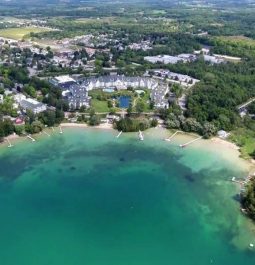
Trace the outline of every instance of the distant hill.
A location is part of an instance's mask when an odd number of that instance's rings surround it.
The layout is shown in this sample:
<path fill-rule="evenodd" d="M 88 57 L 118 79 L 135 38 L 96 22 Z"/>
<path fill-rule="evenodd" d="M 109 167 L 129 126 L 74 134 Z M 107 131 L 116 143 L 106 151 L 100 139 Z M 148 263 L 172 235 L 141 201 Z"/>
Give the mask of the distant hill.
<path fill-rule="evenodd" d="M 110 4 L 116 3 L 120 4 L 122 3 L 127 5 L 128 4 L 141 3 L 154 4 L 159 3 L 165 5 L 165 6 L 173 4 L 178 4 L 182 5 L 183 3 L 187 3 L 189 2 L 194 4 L 203 6 L 204 5 L 212 5 L 212 4 L 220 6 L 235 5 L 243 5 L 253 3 L 255 3 L 255 0 L 198 0 L 200 1 L 194 0 L 184 0 L 186 1 L 178 0 L 127 0 L 129 1 L 123 0 L 0 0 L 0 3 L 10 4 L 11 5 L 15 4 L 17 5 L 21 4 L 22 5 L 33 5 L 35 6 L 43 4 L 62 4 L 60 3 L 67 4 L 83 4 L 90 3 L 101 5 L 104 3 L 112 3 Z"/>

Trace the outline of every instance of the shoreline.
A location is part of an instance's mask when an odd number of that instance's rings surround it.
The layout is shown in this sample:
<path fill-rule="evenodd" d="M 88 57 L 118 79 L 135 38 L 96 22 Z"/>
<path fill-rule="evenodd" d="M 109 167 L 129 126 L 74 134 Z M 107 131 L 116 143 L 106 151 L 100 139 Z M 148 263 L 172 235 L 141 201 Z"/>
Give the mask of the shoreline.
<path fill-rule="evenodd" d="M 215 148 L 222 147 L 238 152 L 238 158 L 239 160 L 247 163 L 247 170 L 249 173 L 249 175 L 254 174 L 255 170 L 255 160 L 251 159 L 246 159 L 241 157 L 240 148 L 236 144 L 225 139 L 220 138 L 215 136 L 215 137 L 208 139 L 200 139 L 205 143 L 211 143 L 215 144 Z M 87 128 L 91 129 L 112 130 L 116 131 L 113 127 L 113 124 L 107 123 L 102 123 L 96 126 L 90 126 L 85 123 L 72 123 L 61 123 L 58 127 L 53 127 L 56 131 L 59 127 L 66 128 Z M 12 143 L 17 141 L 26 139 L 26 135 L 18 135 L 15 133 L 4 138 L 3 142 L 0 143 L 0 146 L 6 147 L 8 144 L 8 139 Z M 180 138 L 184 138 L 188 140 L 192 140 L 199 135 L 192 133 L 181 132 L 181 133 L 177 135 L 174 141 L 176 141 L 176 139 L 180 140 Z M 167 137 L 166 134 L 171 133 L 171 134 L 175 132 L 175 130 L 169 130 L 163 127 L 155 127 L 156 131 L 152 133 L 154 134 L 160 131 L 164 134 L 162 137 Z M 46 127 L 41 133 L 30 135 L 34 137 L 42 136 L 44 131 L 48 132 L 51 131 L 50 127 Z M 152 128 L 145 131 L 144 133 L 151 132 L 153 128 Z M 251 168 L 254 170 L 251 172 Z"/>
<path fill-rule="evenodd" d="M 236 144 L 220 138 L 218 137 L 214 137 L 210 139 L 202 139 L 192 145 L 191 149 L 192 148 L 199 150 L 203 149 L 213 153 L 222 155 L 222 158 L 230 161 L 236 166 L 242 169 L 244 173 L 242 177 L 244 178 L 248 176 L 254 175 L 255 170 L 255 166 L 254 162 L 249 159 L 245 159 L 240 156 L 240 148 Z M 170 137 L 175 131 L 160 127 L 158 127 L 149 129 L 144 132 L 145 141 L 147 136 L 149 140 L 153 138 L 153 145 L 157 141 L 162 141 L 167 148 L 175 146 L 179 147 L 181 143 L 189 142 L 198 137 L 198 135 L 191 133 L 187 133 L 183 132 L 179 134 L 170 142 L 174 143 L 172 145 L 167 141 L 165 139 Z M 112 124 L 101 124 L 98 126 L 90 126 L 86 124 L 80 123 L 61 123 L 60 127 L 65 128 L 70 130 L 70 133 L 72 133 L 72 129 L 90 129 L 109 130 L 119 132 L 114 129 Z M 28 139 L 25 135 L 20 136 L 16 134 L 12 134 L 5 138 L 4 142 L 0 143 L 0 149 L 2 145 L 7 153 L 8 143 L 6 139 L 9 139 L 14 146 L 11 148 L 15 148 L 15 143 L 25 140 L 29 142 L 29 144 L 35 144 Z M 240 202 L 238 206 L 240 214 L 244 216 L 247 221 L 247 225 L 248 229 L 254 231 L 254 224 L 251 218 L 245 214 L 242 210 L 242 206 Z M 60 134 L 59 127 L 49 128 L 42 130 L 49 133 L 52 137 Z M 42 132 L 31 136 L 34 138 L 34 136 L 37 142 L 42 137 L 48 138 L 45 133 Z M 240 184 L 232 182 L 231 184 L 237 195 L 240 191 Z M 232 181 L 229 179 L 229 183 Z"/>
<path fill-rule="evenodd" d="M 88 124 L 84 123 L 62 123 L 59 125 L 63 128 L 70 128 L 74 127 L 81 128 L 90 128 L 103 129 L 107 129 L 111 130 L 110 129 L 114 130 L 113 125 L 109 123 L 101 123 L 100 125 L 94 126 L 89 126 Z"/>

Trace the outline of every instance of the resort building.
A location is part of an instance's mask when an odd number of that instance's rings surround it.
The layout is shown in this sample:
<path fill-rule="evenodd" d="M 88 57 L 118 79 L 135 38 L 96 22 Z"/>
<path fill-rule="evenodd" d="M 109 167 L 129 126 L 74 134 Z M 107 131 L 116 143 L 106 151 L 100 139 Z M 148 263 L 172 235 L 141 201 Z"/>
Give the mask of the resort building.
<path fill-rule="evenodd" d="M 197 83 L 201 81 L 190 76 L 172 72 L 166 69 L 155 69 L 157 70 L 152 70 L 151 69 L 150 74 L 155 76 L 157 77 L 161 77 L 161 79 L 165 79 L 163 78 L 167 79 L 165 80 L 171 83 L 176 83 L 180 85 L 185 88 L 189 88 L 196 84 Z"/>
<path fill-rule="evenodd" d="M 36 100 L 29 98 L 25 98 L 27 99 L 22 99 L 19 104 L 20 104 L 20 107 L 26 110 L 30 110 L 35 114 L 41 113 L 42 112 L 46 110 L 47 108 L 48 107 L 44 104 L 40 102 L 39 102 Z"/>
<path fill-rule="evenodd" d="M 86 87 L 87 91 L 94 89 L 99 89 L 99 88 L 103 89 L 114 90 L 122 90 L 126 89 L 130 87 L 135 88 L 143 88 L 151 90 L 151 99 L 153 102 L 155 107 L 159 108 L 163 108 L 168 107 L 168 101 L 165 97 L 169 91 L 168 84 L 160 80 L 157 80 L 153 78 L 143 77 L 127 77 L 123 75 L 116 75 L 114 76 L 104 76 L 97 78 L 88 78 L 83 81 L 82 86 Z"/>
<path fill-rule="evenodd" d="M 70 108 L 73 109 L 78 109 L 83 106 L 88 107 L 90 106 L 90 97 L 88 96 L 88 92 L 86 88 L 86 87 L 78 85 L 79 84 L 74 84 L 70 86 L 68 91 L 63 92 L 62 94 L 67 100 Z"/>
<path fill-rule="evenodd" d="M 54 77 L 50 79 L 49 80 L 50 83 L 55 86 L 63 89 L 66 88 L 67 88 L 72 85 L 76 83 L 76 81 L 74 79 L 67 75 L 63 76 Z"/>
<path fill-rule="evenodd" d="M 145 55 L 144 60 L 154 64 L 158 63 L 169 64 L 175 64 L 179 62 L 185 62 L 185 59 L 175 56 L 163 55 L 159 55 L 157 56 L 146 56 Z"/>
<path fill-rule="evenodd" d="M 151 56 L 146 56 L 145 55 L 144 60 L 154 64 L 158 63 L 169 64 L 175 64 L 181 62 L 185 63 L 192 62 L 196 60 L 197 60 L 197 56 L 194 54 L 180 54 L 176 56 L 165 55 Z"/>
<path fill-rule="evenodd" d="M 205 62 L 209 62 L 211 64 L 217 64 L 224 63 L 225 61 L 225 60 L 216 56 L 204 55 L 203 56 Z"/>
<path fill-rule="evenodd" d="M 112 92 L 116 90 L 125 90 L 132 87 L 139 90 L 143 89 L 147 89 L 151 90 L 151 95 L 150 93 L 151 100 L 156 108 L 164 108 L 168 107 L 168 100 L 166 96 L 169 91 L 168 84 L 160 80 L 148 77 L 127 77 L 123 75 L 110 75 L 106 76 L 96 77 L 87 78 L 80 80 L 80 84 L 76 83 L 74 79 L 63 77 L 59 78 L 55 78 L 55 83 L 63 90 L 62 95 L 64 99 L 66 99 L 71 109 L 78 109 L 83 106 L 88 107 L 90 106 L 90 98 L 88 95 L 88 91 L 95 89 L 101 89 L 106 92 Z"/>

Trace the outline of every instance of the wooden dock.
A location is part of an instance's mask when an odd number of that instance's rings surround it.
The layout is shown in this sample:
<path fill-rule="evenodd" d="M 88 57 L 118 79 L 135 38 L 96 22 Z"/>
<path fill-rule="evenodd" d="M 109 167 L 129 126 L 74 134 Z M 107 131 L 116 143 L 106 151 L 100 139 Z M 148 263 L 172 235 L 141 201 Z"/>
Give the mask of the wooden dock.
<path fill-rule="evenodd" d="M 50 137 L 50 134 L 49 134 L 45 131 L 42 132 L 49 137 Z"/>
<path fill-rule="evenodd" d="M 9 145 L 8 146 L 9 148 L 13 147 L 13 146 L 8 138 L 5 140 L 7 141 Z"/>
<path fill-rule="evenodd" d="M 201 137 L 203 136 L 199 137 L 186 143 L 180 145 L 181 148 L 184 148 L 193 143 L 203 138 Z"/>
<path fill-rule="evenodd" d="M 172 138 L 178 134 L 179 133 L 183 133 L 181 131 L 177 131 L 170 136 L 170 137 L 165 139 L 165 141 L 169 141 L 170 142 Z"/>
<path fill-rule="evenodd" d="M 27 135 L 25 136 L 33 142 L 37 141 L 30 135 Z"/>
<path fill-rule="evenodd" d="M 116 138 L 119 138 L 122 133 L 122 131 L 120 131 L 118 135 L 117 134 Z"/>

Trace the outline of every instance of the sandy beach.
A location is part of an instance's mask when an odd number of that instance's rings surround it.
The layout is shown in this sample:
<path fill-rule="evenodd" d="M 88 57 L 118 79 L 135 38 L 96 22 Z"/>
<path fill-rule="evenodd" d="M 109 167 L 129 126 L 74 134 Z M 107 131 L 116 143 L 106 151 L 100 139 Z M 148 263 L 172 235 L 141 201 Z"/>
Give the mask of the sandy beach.
<path fill-rule="evenodd" d="M 235 144 L 226 140 L 216 137 L 214 137 L 209 140 L 202 139 L 193 144 L 192 143 L 192 148 L 200 148 L 204 149 L 205 148 L 212 151 L 219 151 L 226 157 L 231 157 L 236 163 L 245 164 L 245 168 L 250 172 L 254 172 L 254 167 L 255 161 L 251 160 L 245 160 L 240 157 L 239 147 Z M 86 128 L 95 129 L 110 130 L 114 130 L 112 124 L 107 123 L 103 123 L 97 126 L 90 126 L 84 123 L 62 123 L 59 125 L 63 128 Z M 170 131 L 164 128 L 158 127 L 156 128 L 152 128 L 144 132 L 146 141 L 146 135 L 152 135 L 156 136 L 161 139 L 166 139 L 176 131 Z M 198 135 L 185 133 L 180 133 L 175 136 L 171 141 L 179 145 L 192 140 L 199 136 Z M 24 136 L 20 136 L 16 134 L 12 134 L 5 138 L 5 140 L 0 144 L 5 147 L 8 143 L 7 138 L 12 144 L 20 140 L 26 139 Z M 40 137 L 44 134 L 42 133 L 38 134 L 32 136 L 34 137 Z M 51 135 L 51 131 L 49 127 L 45 130 Z"/>
<path fill-rule="evenodd" d="M 64 128 L 65 127 L 76 127 L 85 128 L 90 127 L 86 124 L 74 123 L 61 123 L 60 126 Z"/>
<path fill-rule="evenodd" d="M 20 136 L 15 133 L 12 134 L 4 138 L 7 140 L 7 139 L 10 140 L 14 140 L 19 139 L 22 137 Z"/>
<path fill-rule="evenodd" d="M 103 123 L 97 126 L 90 126 L 86 124 L 82 123 L 84 124 L 78 123 L 63 123 L 59 124 L 64 128 L 65 127 L 73 127 L 88 128 L 104 129 L 113 129 L 113 125 L 109 123 Z"/>
<path fill-rule="evenodd" d="M 216 137 L 215 137 L 211 138 L 211 140 L 212 142 L 221 144 L 228 148 L 235 149 L 235 150 L 239 150 L 240 148 L 235 144 L 226 140 Z"/>

